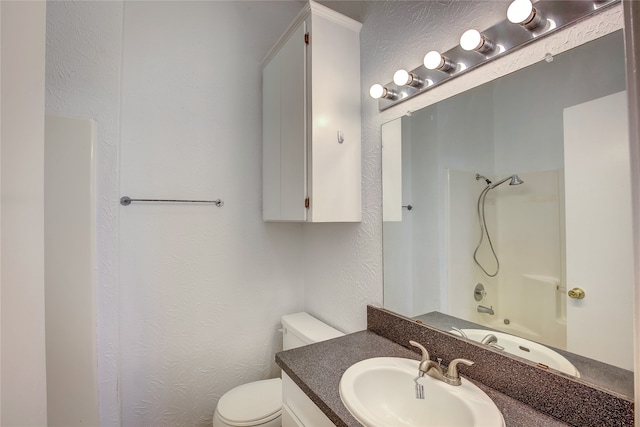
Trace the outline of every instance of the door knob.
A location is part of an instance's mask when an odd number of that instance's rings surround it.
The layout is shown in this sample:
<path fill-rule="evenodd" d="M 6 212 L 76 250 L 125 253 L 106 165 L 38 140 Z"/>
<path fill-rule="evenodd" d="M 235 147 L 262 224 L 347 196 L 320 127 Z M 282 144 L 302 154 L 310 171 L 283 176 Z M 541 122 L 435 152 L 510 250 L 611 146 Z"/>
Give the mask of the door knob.
<path fill-rule="evenodd" d="M 568 291 L 568 296 L 573 299 L 582 299 L 585 297 L 585 293 L 583 289 L 579 288 L 576 287 Z"/>

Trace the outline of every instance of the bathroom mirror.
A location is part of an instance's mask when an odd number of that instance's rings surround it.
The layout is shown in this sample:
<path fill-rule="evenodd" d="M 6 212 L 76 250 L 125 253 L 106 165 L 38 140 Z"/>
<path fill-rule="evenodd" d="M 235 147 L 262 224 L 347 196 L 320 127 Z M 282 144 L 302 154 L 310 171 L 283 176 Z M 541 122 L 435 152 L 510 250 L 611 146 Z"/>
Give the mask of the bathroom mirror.
<path fill-rule="evenodd" d="M 493 348 L 555 368 L 550 361 L 535 359 L 534 344 L 541 344 L 574 366 L 578 371 L 556 369 L 625 396 L 633 395 L 633 272 L 628 138 L 623 35 L 618 31 L 588 43 L 382 125 L 384 297 L 385 308 L 479 342 L 493 332 L 499 337 Z M 525 338 L 531 346 L 494 332 Z M 508 351 L 512 341 L 516 342 L 514 352 Z"/>

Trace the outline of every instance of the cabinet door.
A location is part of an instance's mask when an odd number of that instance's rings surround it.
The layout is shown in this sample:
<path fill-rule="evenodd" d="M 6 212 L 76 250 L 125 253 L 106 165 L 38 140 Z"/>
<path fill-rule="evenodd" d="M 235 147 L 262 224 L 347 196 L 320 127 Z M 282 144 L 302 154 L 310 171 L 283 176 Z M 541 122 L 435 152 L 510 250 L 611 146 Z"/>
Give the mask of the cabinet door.
<path fill-rule="evenodd" d="M 293 381 L 287 374 L 282 372 L 283 392 L 283 427 L 297 427 L 301 426 L 308 427 L 335 427 L 335 425 L 320 409 Z"/>
<path fill-rule="evenodd" d="M 310 88 L 312 117 L 309 194 L 311 207 L 309 221 L 314 222 L 361 222 L 361 139 L 360 74 L 359 33 L 352 28 L 322 14 L 312 15 L 310 45 L 312 68 Z"/>
<path fill-rule="evenodd" d="M 291 35 L 278 52 L 264 69 L 263 74 L 263 217 L 265 221 L 306 221 L 307 212 L 305 202 L 307 195 L 306 172 L 306 127 L 305 123 L 306 113 L 306 81 L 305 77 L 306 47 L 304 39 L 306 24 L 302 23 Z"/>

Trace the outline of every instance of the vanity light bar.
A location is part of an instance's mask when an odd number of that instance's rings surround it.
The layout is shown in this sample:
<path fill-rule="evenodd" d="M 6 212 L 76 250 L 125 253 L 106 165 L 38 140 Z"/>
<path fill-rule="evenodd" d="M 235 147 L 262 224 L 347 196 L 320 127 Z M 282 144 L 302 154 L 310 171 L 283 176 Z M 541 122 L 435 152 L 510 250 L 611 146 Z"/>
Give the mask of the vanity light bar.
<path fill-rule="evenodd" d="M 540 0 L 532 4 L 528 0 L 513 0 L 517 7 L 528 1 L 535 18 L 525 17 L 523 23 L 514 23 L 507 19 L 483 31 L 465 32 L 464 48 L 459 45 L 445 52 L 439 54 L 446 60 L 445 65 L 439 68 L 428 68 L 423 64 L 413 70 L 402 73 L 411 76 L 411 80 L 398 78 L 382 86 L 389 95 L 377 97 L 379 110 L 382 111 L 413 97 L 494 59 L 524 46 L 531 42 L 554 32 L 620 2 L 622 0 Z M 536 21 L 536 25 L 531 24 L 534 18 Z M 401 86 L 404 81 L 410 82 Z M 480 40 L 474 41 L 479 36 Z M 473 42 L 469 43 L 469 37 Z"/>

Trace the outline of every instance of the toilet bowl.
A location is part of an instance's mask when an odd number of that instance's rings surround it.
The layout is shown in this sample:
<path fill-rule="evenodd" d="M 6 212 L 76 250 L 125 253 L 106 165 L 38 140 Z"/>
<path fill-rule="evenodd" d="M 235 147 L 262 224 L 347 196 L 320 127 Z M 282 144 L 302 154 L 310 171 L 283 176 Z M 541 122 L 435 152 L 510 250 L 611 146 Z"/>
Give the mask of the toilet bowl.
<path fill-rule="evenodd" d="M 281 427 L 282 395 L 282 382 L 280 378 L 276 378 L 244 384 L 236 387 L 226 393 L 220 398 L 213 417 L 213 427 Z M 282 317 L 283 349 L 286 350 L 345 335 L 306 313 L 296 313 Z"/>
<path fill-rule="evenodd" d="M 282 382 L 280 378 L 266 380 L 253 382 L 238 386 L 223 395 L 219 401 L 214 416 L 213 427 L 240 426 L 281 427 L 282 391 Z"/>

